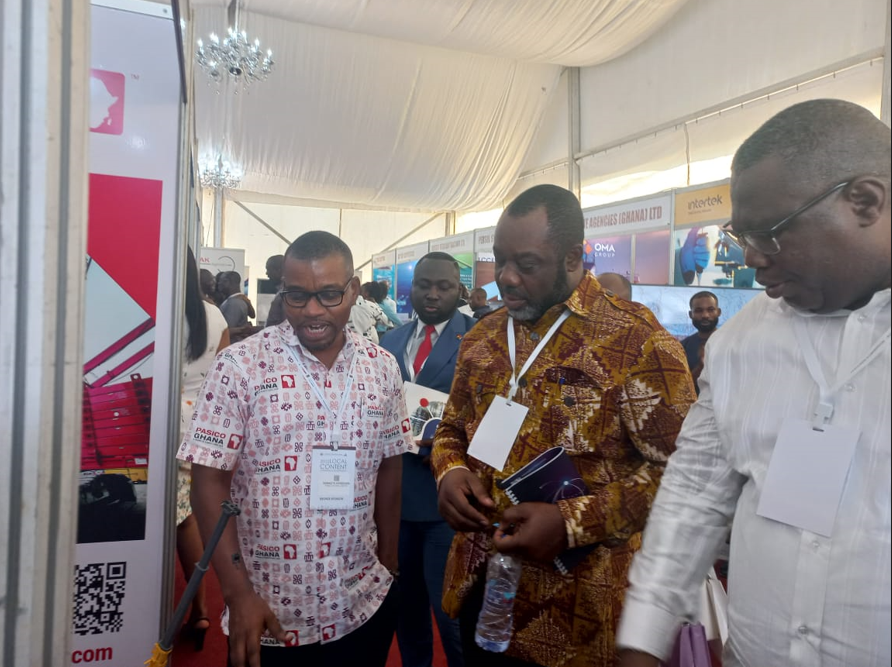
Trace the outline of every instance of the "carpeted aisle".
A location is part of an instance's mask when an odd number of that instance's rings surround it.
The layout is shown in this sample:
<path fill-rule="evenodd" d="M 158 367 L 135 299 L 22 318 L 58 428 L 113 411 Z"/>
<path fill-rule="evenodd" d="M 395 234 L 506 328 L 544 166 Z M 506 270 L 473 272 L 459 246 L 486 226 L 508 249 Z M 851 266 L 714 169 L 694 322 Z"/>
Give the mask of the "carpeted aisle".
<path fill-rule="evenodd" d="M 226 639 L 219 627 L 219 618 L 223 608 L 222 596 L 213 569 L 205 577 L 208 586 L 209 616 L 211 620 L 211 627 L 207 634 L 203 652 L 196 653 L 191 643 L 177 640 L 170 663 L 173 667 L 226 667 Z M 433 667 L 447 667 L 438 634 L 436 635 Z M 395 640 L 391 649 L 387 667 L 403 667 Z M 177 602 L 185 589 L 184 577 L 178 563 L 177 567 L 176 596 Z"/>

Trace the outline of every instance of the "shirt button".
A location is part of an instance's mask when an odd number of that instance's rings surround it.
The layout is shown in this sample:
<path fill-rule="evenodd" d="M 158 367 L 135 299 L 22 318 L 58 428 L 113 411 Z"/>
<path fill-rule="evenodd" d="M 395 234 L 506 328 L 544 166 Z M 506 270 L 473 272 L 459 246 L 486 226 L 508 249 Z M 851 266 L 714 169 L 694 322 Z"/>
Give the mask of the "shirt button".
<path fill-rule="evenodd" d="M 540 339 L 540 335 L 536 332 L 532 332 L 530 336 L 530 340 L 534 342 L 539 340 Z"/>
<path fill-rule="evenodd" d="M 867 319 L 865 315 L 862 314 L 858 316 L 858 321 L 863 323 Z"/>
<path fill-rule="evenodd" d="M 820 543 L 817 541 L 813 541 L 811 545 L 814 550 L 816 551 L 820 549 Z"/>
<path fill-rule="evenodd" d="M 809 633 L 809 628 L 803 625 L 798 628 L 798 633 L 803 636 L 807 636 Z"/>
<path fill-rule="evenodd" d="M 848 383 L 844 385 L 845 390 L 848 392 L 853 392 L 855 388 L 854 384 L 850 383 Z"/>

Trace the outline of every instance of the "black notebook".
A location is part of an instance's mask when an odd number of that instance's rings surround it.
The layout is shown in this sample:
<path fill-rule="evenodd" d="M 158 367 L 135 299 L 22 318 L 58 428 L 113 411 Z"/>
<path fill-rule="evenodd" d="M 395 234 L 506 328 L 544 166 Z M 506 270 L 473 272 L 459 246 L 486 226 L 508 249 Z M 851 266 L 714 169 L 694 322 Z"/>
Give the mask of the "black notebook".
<path fill-rule="evenodd" d="M 548 449 L 506 479 L 497 481 L 497 485 L 515 505 L 524 502 L 538 502 L 555 503 L 561 500 L 574 498 L 588 494 L 588 489 L 564 448 L 559 446 Z M 566 574 L 589 554 L 597 545 L 591 544 L 567 550 L 554 559 L 555 568 L 562 574 Z"/>

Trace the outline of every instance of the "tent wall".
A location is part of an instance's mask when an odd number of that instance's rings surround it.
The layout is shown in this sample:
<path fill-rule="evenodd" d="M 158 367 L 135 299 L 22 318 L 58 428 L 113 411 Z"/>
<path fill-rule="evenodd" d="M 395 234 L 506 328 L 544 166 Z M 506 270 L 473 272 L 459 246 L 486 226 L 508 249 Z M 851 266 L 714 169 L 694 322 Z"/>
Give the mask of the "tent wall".
<path fill-rule="evenodd" d="M 888 63 L 884 77 L 883 52 L 888 50 L 888 0 L 853 0 L 844 4 L 828 0 L 749 0 L 690 0 L 659 32 L 632 51 L 612 61 L 580 70 L 581 150 L 576 156 L 580 169 L 584 207 L 727 177 L 731 155 L 741 141 L 774 113 L 797 102 L 820 97 L 836 97 L 862 104 L 880 116 L 882 90 L 888 87 Z M 567 76 L 565 72 L 518 180 L 505 197 L 506 202 L 527 188 L 544 182 L 568 186 L 569 144 Z"/>
<path fill-rule="evenodd" d="M 265 262 L 269 256 L 284 253 L 289 243 L 307 231 L 323 230 L 339 236 L 351 248 L 356 268 L 362 271 L 363 281 L 371 278 L 371 265 L 362 266 L 375 254 L 392 247 L 409 245 L 447 235 L 445 214 L 426 212 L 395 212 L 297 206 L 277 204 L 245 203 L 226 201 L 225 206 L 223 234 L 223 247 L 244 249 L 251 285 L 248 297 L 255 298 L 256 278 L 265 278 Z M 256 219 L 251 212 L 275 230 L 271 231 Z"/>
<path fill-rule="evenodd" d="M 596 67 L 584 68 L 581 73 L 582 145 L 592 149 L 679 119 L 685 119 L 813 72 L 819 72 L 854 58 L 880 55 L 884 43 L 887 0 L 746 0 L 691 0 L 657 34 L 624 56 Z"/>

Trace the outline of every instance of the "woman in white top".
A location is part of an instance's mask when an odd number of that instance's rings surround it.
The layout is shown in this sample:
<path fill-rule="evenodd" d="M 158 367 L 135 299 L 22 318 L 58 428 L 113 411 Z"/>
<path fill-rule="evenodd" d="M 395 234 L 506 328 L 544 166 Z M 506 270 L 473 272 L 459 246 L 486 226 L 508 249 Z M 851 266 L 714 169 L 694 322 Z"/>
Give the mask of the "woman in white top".
<path fill-rule="evenodd" d="M 229 345 L 229 337 L 226 320 L 217 306 L 205 300 L 201 292 L 196 261 L 190 248 L 188 255 L 185 302 L 185 315 L 186 319 L 184 360 L 182 374 L 180 442 L 184 436 L 192 417 L 195 400 L 218 351 Z M 191 487 L 191 469 L 188 463 L 178 461 L 177 484 L 177 551 L 187 582 L 191 576 L 203 552 L 203 546 L 196 522 L 192 514 L 190 497 Z M 202 650 L 204 638 L 209 625 L 205 586 L 203 581 L 193 600 L 189 621 L 183 630 L 194 641 L 196 650 Z"/>

